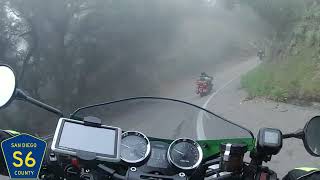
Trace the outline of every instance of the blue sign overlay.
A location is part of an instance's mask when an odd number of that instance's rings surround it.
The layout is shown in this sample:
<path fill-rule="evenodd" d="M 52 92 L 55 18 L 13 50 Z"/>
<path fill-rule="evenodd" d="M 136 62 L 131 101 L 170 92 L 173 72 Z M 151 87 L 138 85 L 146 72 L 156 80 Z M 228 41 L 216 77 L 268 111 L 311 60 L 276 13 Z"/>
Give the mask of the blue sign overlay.
<path fill-rule="evenodd" d="M 10 178 L 28 178 L 30 179 L 37 178 L 40 171 L 41 166 L 43 159 L 46 147 L 46 142 L 42 140 L 27 134 L 22 134 L 17 136 L 10 138 L 2 142 L 1 145 L 7 166 L 9 172 Z"/>

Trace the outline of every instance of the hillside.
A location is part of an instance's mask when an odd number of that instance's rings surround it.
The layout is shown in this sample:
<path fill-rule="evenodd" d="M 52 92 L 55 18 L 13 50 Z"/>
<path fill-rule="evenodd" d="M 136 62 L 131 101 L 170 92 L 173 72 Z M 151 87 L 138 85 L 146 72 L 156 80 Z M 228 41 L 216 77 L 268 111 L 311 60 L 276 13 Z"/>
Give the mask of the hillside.
<path fill-rule="evenodd" d="M 283 39 L 277 38 L 273 39 L 272 45 L 267 53 L 263 63 L 259 66 L 242 77 L 242 86 L 247 90 L 250 97 L 262 96 L 277 101 L 286 101 L 297 100 L 301 102 L 307 102 L 320 101 L 320 4 L 314 1 L 312 5 L 306 7 L 302 16 L 285 35 Z"/>

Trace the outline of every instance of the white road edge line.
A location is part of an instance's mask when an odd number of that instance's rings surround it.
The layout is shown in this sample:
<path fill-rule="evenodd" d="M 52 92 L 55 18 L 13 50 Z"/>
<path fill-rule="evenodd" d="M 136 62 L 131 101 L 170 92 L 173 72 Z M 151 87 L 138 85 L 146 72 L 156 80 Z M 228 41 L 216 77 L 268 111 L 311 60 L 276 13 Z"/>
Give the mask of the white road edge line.
<path fill-rule="evenodd" d="M 202 110 L 198 113 L 197 120 L 197 128 L 196 126 L 197 134 L 197 139 L 200 140 L 205 140 L 206 138 L 204 131 L 203 120 L 203 115 L 204 111 Z M 206 109 L 208 104 L 212 99 L 215 96 L 222 90 L 228 86 L 230 84 L 241 76 L 242 75 L 239 75 L 234 78 L 230 80 L 214 92 L 207 100 L 202 107 L 202 108 Z"/>

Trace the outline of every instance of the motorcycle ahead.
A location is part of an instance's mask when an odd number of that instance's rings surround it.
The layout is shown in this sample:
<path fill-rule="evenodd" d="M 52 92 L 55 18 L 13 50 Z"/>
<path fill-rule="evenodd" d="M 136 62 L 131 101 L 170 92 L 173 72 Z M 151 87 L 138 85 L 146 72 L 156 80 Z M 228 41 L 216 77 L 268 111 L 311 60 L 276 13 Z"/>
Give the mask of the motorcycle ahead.
<path fill-rule="evenodd" d="M 16 88 L 17 83 L 12 69 L 5 65 L 0 65 L 0 108 L 6 107 L 15 99 L 26 101 L 55 114 L 59 117 L 53 137 L 47 138 L 48 146 L 42 166 L 39 178 L 46 180 L 64 179 L 73 180 L 127 179 L 131 180 L 146 179 L 158 180 L 213 179 L 226 180 L 241 179 L 248 180 L 277 179 L 277 173 L 261 163 L 267 162 L 281 150 L 283 140 L 289 138 L 302 139 L 306 150 L 313 156 L 320 157 L 320 143 L 318 139 L 320 135 L 320 117 L 317 116 L 308 121 L 303 129 L 293 133 L 283 134 L 279 129 L 271 128 L 261 128 L 255 138 L 250 130 L 227 120 L 207 110 L 193 104 L 175 99 L 156 97 L 135 97 L 114 101 L 95 104 L 79 108 L 67 117 L 59 110 L 30 97 L 20 89 Z M 250 154 L 251 162 L 245 162 L 243 158 L 246 153 Z M 1 158 L 0 163 L 5 163 Z"/>
<path fill-rule="evenodd" d="M 199 94 L 201 98 L 202 97 L 208 95 L 212 90 L 213 85 L 211 85 L 213 84 L 205 80 L 197 80 L 196 84 L 197 86 L 196 90 L 196 94 Z"/>

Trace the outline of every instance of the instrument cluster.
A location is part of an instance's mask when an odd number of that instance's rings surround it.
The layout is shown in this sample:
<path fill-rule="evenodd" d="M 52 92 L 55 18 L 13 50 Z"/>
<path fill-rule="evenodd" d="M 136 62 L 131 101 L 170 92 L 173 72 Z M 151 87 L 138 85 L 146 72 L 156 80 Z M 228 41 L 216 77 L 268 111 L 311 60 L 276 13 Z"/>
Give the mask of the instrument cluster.
<path fill-rule="evenodd" d="M 122 161 L 132 166 L 139 166 L 157 169 L 170 169 L 174 168 L 180 171 L 187 171 L 196 169 L 200 164 L 203 158 L 203 153 L 201 148 L 199 144 L 195 141 L 191 139 L 185 138 L 176 139 L 170 144 L 158 141 L 150 141 L 143 133 L 136 131 L 127 131 L 122 134 L 121 148 L 121 152 L 120 156 Z"/>

